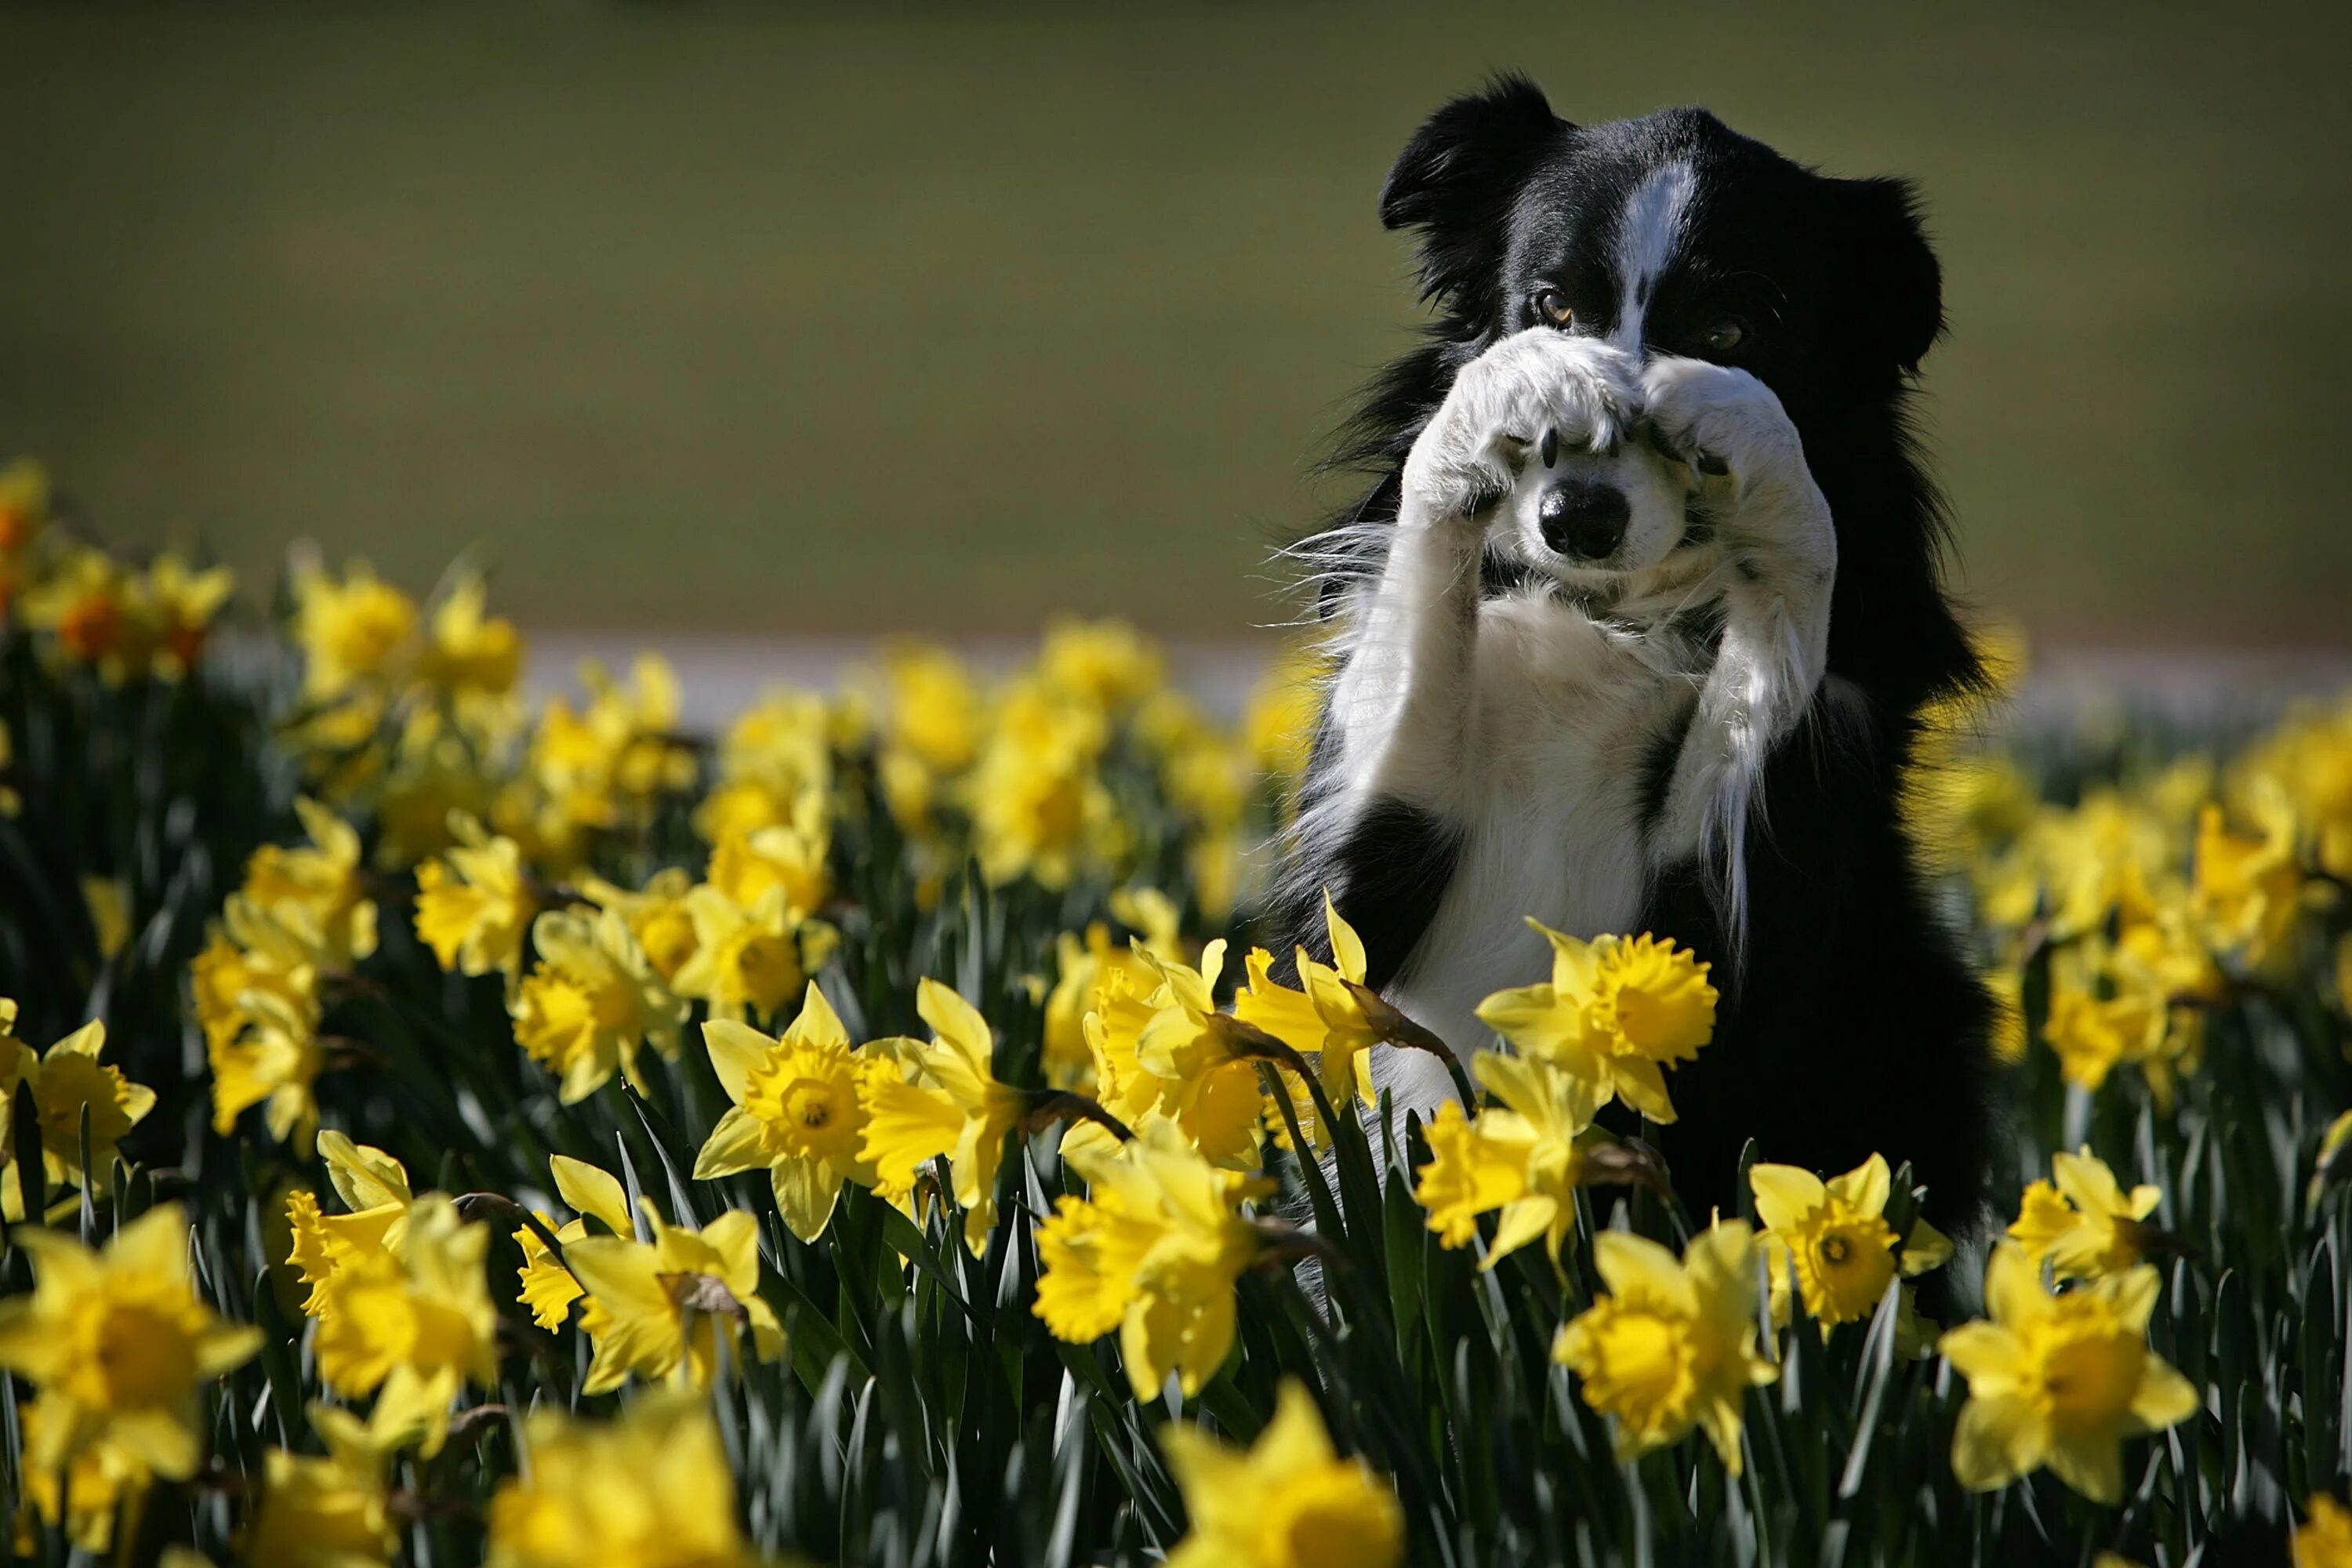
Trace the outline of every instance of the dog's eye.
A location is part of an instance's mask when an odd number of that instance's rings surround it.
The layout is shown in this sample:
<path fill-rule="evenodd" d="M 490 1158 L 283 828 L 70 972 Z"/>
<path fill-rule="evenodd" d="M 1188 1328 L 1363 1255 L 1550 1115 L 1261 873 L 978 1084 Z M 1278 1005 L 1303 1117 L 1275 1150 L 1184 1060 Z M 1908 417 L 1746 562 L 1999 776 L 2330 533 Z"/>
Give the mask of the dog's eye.
<path fill-rule="evenodd" d="M 1700 342 L 1704 352 L 1711 355 L 1730 353 L 1740 348 L 1749 336 L 1748 325 L 1737 317 L 1727 317 L 1711 323 L 1701 334 Z"/>
<path fill-rule="evenodd" d="M 1546 288 L 1538 291 L 1531 297 L 1530 303 L 1538 321 L 1559 327 L 1566 327 L 1573 323 L 1573 311 L 1564 292 L 1557 288 Z"/>

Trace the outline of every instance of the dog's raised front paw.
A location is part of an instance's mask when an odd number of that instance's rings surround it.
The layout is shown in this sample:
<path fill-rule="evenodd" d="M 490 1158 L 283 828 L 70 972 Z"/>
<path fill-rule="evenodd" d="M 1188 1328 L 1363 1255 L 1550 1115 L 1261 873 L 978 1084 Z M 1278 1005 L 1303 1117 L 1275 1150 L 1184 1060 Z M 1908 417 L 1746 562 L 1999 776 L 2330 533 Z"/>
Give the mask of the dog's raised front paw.
<path fill-rule="evenodd" d="M 1482 524 L 1512 488 L 1531 456 L 1549 468 L 1562 451 L 1615 451 L 1629 433 L 1640 398 L 1638 366 L 1629 355 L 1605 342 L 1538 327 L 1508 337 L 1462 369 L 1440 408 L 1415 443 L 1404 468 L 1405 521 L 1435 524 L 1454 521 Z"/>

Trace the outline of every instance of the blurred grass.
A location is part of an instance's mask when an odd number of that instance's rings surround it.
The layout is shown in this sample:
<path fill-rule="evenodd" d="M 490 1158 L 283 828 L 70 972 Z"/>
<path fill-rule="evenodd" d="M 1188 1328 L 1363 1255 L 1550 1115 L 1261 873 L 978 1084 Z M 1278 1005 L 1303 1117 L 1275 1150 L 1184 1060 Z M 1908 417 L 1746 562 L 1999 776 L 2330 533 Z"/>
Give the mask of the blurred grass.
<path fill-rule="evenodd" d="M 455 549 L 484 544 L 505 603 L 532 623 L 783 632 L 1017 630 L 1053 607 L 1120 611 L 1168 633 L 1215 637 L 1282 615 L 1257 574 L 1265 547 L 1329 499 L 1301 476 L 1348 391 L 1414 321 L 1401 247 L 1372 218 L 1372 192 L 1413 123 L 1490 68 L 1525 67 L 1578 119 L 1696 100 L 1790 153 L 1843 172 L 1916 174 L 1947 262 L 1954 336 L 1928 363 L 1935 440 L 1960 515 L 1971 595 L 2061 639 L 2343 642 L 2352 540 L 2329 472 L 2352 313 L 2335 278 L 2352 222 L 2352 100 L 2340 89 L 2340 16 L 2314 7 L 1979 6 L 1940 16 L 1874 7 L 1271 6 L 757 7 L 541 4 L 177 8 L 85 5 L 0 10 L 0 449 L 40 452 L 117 529 L 196 531 L 265 576 L 289 539 L 309 533 L 421 587 Z"/>

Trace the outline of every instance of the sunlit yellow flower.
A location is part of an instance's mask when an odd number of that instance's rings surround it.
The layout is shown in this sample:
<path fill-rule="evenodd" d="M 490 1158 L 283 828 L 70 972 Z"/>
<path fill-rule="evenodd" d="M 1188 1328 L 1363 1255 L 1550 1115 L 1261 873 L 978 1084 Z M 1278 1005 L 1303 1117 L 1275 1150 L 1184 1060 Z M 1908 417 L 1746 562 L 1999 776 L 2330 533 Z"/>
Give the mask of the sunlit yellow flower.
<path fill-rule="evenodd" d="M 405 651 L 418 622 L 417 605 L 408 596 L 377 579 L 371 566 L 363 561 L 352 561 L 339 582 L 314 559 L 297 561 L 291 578 L 296 612 L 292 636 L 305 655 L 305 695 L 315 703 L 337 699 L 360 681 L 389 676 L 395 658 Z"/>
<path fill-rule="evenodd" d="M 272 1140 L 292 1141 L 306 1150 L 320 1116 L 313 1088 L 325 1058 L 316 1036 L 316 1009 L 289 1003 L 271 991 L 249 991 L 243 997 L 247 1026 L 230 1042 L 207 1047 L 213 1076 L 214 1127 L 221 1135 L 230 1134 L 242 1113 L 255 1105 L 264 1106 L 264 1123 Z"/>
<path fill-rule="evenodd" d="M 1660 1068 L 1692 1059 L 1712 1037 L 1717 994 L 1706 978 L 1710 966 L 1672 942 L 1645 934 L 1633 939 L 1604 935 L 1588 942 L 1529 921 L 1553 946 L 1553 973 L 1549 983 L 1496 993 L 1480 1004 L 1477 1016 L 1523 1053 L 1550 1060 L 1596 1083 L 1602 1103 L 1621 1098 L 1654 1122 L 1675 1120 Z"/>
<path fill-rule="evenodd" d="M 875 1185 L 876 1173 L 858 1150 L 867 1118 L 858 1092 L 861 1079 L 877 1071 L 894 1080 L 898 1075 L 897 1061 L 886 1056 L 860 1058 L 829 1003 L 813 982 L 807 987 L 800 1012 L 780 1038 L 772 1038 L 739 1022 L 713 1020 L 702 1028 L 714 1072 L 732 1102 L 698 1152 L 693 1174 L 701 1181 L 762 1167 L 769 1171 L 779 1208 L 795 1236 L 813 1243 L 826 1227 L 845 1180 Z"/>
<path fill-rule="evenodd" d="M 1038 673 L 1049 686 L 1107 713 L 1134 703 L 1159 689 L 1164 679 L 1164 667 L 1159 650 L 1127 624 L 1114 620 L 1092 622 L 1060 617 L 1048 624 L 1038 658 Z"/>
<path fill-rule="evenodd" d="M 565 1247 L 593 1234 L 585 1222 L 593 1215 L 608 1234 L 627 1237 L 635 1234 L 623 1185 L 611 1173 L 583 1161 L 555 1154 L 550 1158 L 551 1173 L 560 1194 L 578 1216 L 558 1226 L 543 1212 L 537 1216 L 553 1231 L 557 1243 Z M 519 1273 L 519 1301 L 531 1311 L 537 1326 L 552 1332 L 568 1319 L 571 1304 L 585 1294 L 578 1279 L 532 1228 L 524 1225 L 510 1234 L 525 1258 Z"/>
<path fill-rule="evenodd" d="M 144 1491 L 150 1472 L 145 1463 L 110 1442 L 98 1441 L 87 1446 L 60 1468 L 27 1464 L 22 1476 L 16 1546 L 18 1557 L 32 1558 L 37 1548 L 29 1537 L 31 1525 L 63 1526 L 73 1544 L 87 1553 L 105 1553 L 112 1544 L 118 1510 L 127 1501 L 134 1506 Z M 47 1417 L 41 1400 L 19 1404 L 20 1442 L 27 1454 L 42 1451 Z"/>
<path fill-rule="evenodd" d="M 1197 1394 L 1227 1357 L 1234 1333 L 1234 1282 L 1264 1247 L 1260 1232 L 1237 1212 L 1240 1203 L 1268 1194 L 1274 1184 L 1211 1166 L 1169 1121 L 1153 1117 L 1127 1143 L 1074 1153 L 1070 1161 L 1089 1184 L 1087 1200 L 1065 1196 L 1037 1231 L 1041 1272 L 1034 1311 L 1058 1338 L 1085 1343 L 1118 1327 L 1130 1383 L 1139 1399 L 1154 1399 L 1172 1373 L 1187 1396 Z"/>
<path fill-rule="evenodd" d="M 831 715 L 824 699 L 811 692 L 772 692 L 735 719 L 721 737 L 719 749 L 719 784 L 697 808 L 694 818 L 697 830 L 714 845 L 734 835 L 746 837 L 768 826 L 794 823 L 796 807 L 824 801 L 832 785 Z M 808 825 L 822 834 L 822 821 Z"/>
<path fill-rule="evenodd" d="M 2292 1568 L 2352 1568 L 2352 1513 L 2330 1496 L 2322 1492 L 2308 1498 L 2305 1521 L 2295 1529 L 2292 1542 Z"/>
<path fill-rule="evenodd" d="M 358 834 L 331 809 L 309 798 L 298 798 L 295 807 L 310 842 L 299 847 L 261 846 L 247 861 L 243 894 L 255 907 L 280 924 L 309 936 L 324 968 L 341 972 L 375 952 L 377 942 L 376 906 L 366 895 Z"/>
<path fill-rule="evenodd" d="M 2202 1018 L 2194 1007 L 2177 1005 L 2161 975 L 2133 953 L 2091 935 L 2066 945 L 2053 955 L 2048 1014 L 2043 1031 L 2068 1081 L 2095 1092 L 2118 1063 L 2138 1065 L 2160 1107 L 2169 1109 L 2177 1076 L 2195 1071 L 2201 1055 Z"/>
<path fill-rule="evenodd" d="M 386 1453 L 365 1424 L 350 1412 L 321 1403 L 310 1406 L 310 1421 L 328 1447 L 325 1456 L 299 1455 L 275 1448 L 267 1455 L 261 1501 L 246 1551 L 247 1561 L 289 1568 L 368 1568 L 391 1563 L 398 1548 L 398 1533 L 393 1525 L 385 1477 Z"/>
<path fill-rule="evenodd" d="M 1585 1173 L 1577 1143 L 1599 1107 L 1592 1083 L 1549 1062 L 1485 1051 L 1472 1064 L 1477 1080 L 1503 1104 L 1470 1118 L 1457 1101 L 1446 1100 L 1427 1130 L 1433 1159 L 1421 1167 L 1415 1197 L 1428 1212 L 1428 1226 L 1448 1248 L 1465 1246 L 1475 1237 L 1478 1215 L 1501 1210 L 1497 1233 L 1481 1267 L 1489 1270 L 1510 1253 L 1541 1237 L 1555 1265 L 1574 1228 L 1574 1190 Z"/>
<path fill-rule="evenodd" d="M 657 977 L 621 914 L 610 909 L 590 915 L 569 910 L 541 912 L 531 926 L 540 961 L 521 982 L 511 1003 L 516 1038 L 525 1052 L 559 1076 L 561 1101 L 573 1104 L 609 1081 L 616 1069 L 642 1093 L 646 1086 L 636 1063 L 640 1047 L 649 1043 L 665 1058 L 676 1058 L 687 1008 Z"/>
<path fill-rule="evenodd" d="M 1026 875 L 1049 889 L 1066 887 L 1080 864 L 1103 859 L 1118 829 L 1111 799 L 1097 770 L 1108 731 L 1100 715 L 1031 684 L 1007 692 L 995 726 L 971 777 L 970 791 L 976 846 L 984 873 L 992 883 L 1003 884 Z"/>
<path fill-rule="evenodd" d="M 520 966 L 524 939 L 537 907 L 516 843 L 509 837 L 490 836 L 469 818 L 453 823 L 460 841 L 441 856 L 418 866 L 415 930 L 443 968 L 476 976 L 499 971 L 512 979 Z"/>
<path fill-rule="evenodd" d="M 323 1214 L 313 1193 L 298 1188 L 288 1194 L 286 1209 L 293 1247 L 286 1261 L 295 1266 L 312 1290 L 303 1305 L 307 1314 L 320 1316 L 335 1284 L 358 1264 L 400 1247 L 413 1200 L 409 1179 L 401 1163 L 378 1148 L 357 1144 L 340 1131 L 330 1130 L 318 1134 L 318 1152 L 328 1166 L 331 1182 L 349 1213 Z"/>
<path fill-rule="evenodd" d="M 771 888 L 753 907 L 740 906 L 716 888 L 704 883 L 687 893 L 684 905 L 693 929 L 696 948 L 677 971 L 672 984 L 679 994 L 706 1000 L 712 1017 L 740 1019 L 751 1014 L 769 1017 L 801 990 L 810 973 L 828 961 L 839 940 L 834 928 L 789 907 L 782 888 Z"/>
<path fill-rule="evenodd" d="M 221 920 L 210 928 L 206 947 L 190 963 L 194 1008 L 210 1046 L 216 1049 L 231 1043 L 255 1021 L 254 997 L 264 994 L 315 1026 L 318 1015 L 318 951 L 308 937 L 264 913 L 242 892 L 227 899 Z"/>
<path fill-rule="evenodd" d="M 647 1203 L 646 1210 L 654 1238 L 649 1244 L 624 1236 L 589 1237 L 566 1246 L 565 1261 L 588 1293 L 580 1324 L 595 1347 L 583 1391 L 593 1395 L 617 1387 L 632 1375 L 656 1380 L 675 1376 L 708 1388 L 724 1355 L 740 1363 L 744 1351 L 737 1329 L 748 1329 L 751 1353 L 762 1362 L 773 1361 L 784 1348 L 782 1325 L 759 1293 L 758 1221 L 749 1212 L 730 1211 L 701 1229 L 667 1225 Z"/>
<path fill-rule="evenodd" d="M 1113 914 L 1137 932 L 1137 944 L 1115 944 L 1106 923 L 1092 922 L 1082 938 L 1066 931 L 1057 938 L 1056 981 L 1046 1000 L 1044 1030 L 1045 1068 L 1049 1080 L 1063 1088 L 1082 1085 L 1093 1075 L 1083 1020 L 1096 1007 L 1104 975 L 1112 971 L 1124 972 L 1136 993 L 1147 994 L 1159 986 L 1159 977 L 1145 953 L 1180 960 L 1177 910 L 1171 900 L 1155 889 L 1122 890 L 1113 897 Z"/>
<path fill-rule="evenodd" d="M 1243 712 L 1243 734 L 1245 746 L 1262 772 L 1285 784 L 1304 778 L 1320 709 L 1320 682 L 1328 671 L 1328 661 L 1312 647 L 1294 646 L 1275 658 L 1252 689 Z"/>
<path fill-rule="evenodd" d="M 1162 1441 L 1184 1499 L 1192 1531 L 1168 1555 L 1168 1568 L 1392 1568 L 1404 1560 L 1405 1532 L 1402 1510 L 1391 1486 L 1362 1459 L 1338 1458 L 1312 1398 L 1299 1382 L 1287 1379 L 1280 1386 L 1275 1415 L 1246 1453 L 1231 1449 L 1192 1428 L 1172 1424 L 1162 1429 Z"/>
<path fill-rule="evenodd" d="M 821 825 L 821 804 L 810 796 L 795 822 L 764 826 L 751 834 L 729 833 L 716 841 L 705 877 L 740 908 L 754 908 L 771 890 L 781 890 L 788 908 L 809 913 L 824 906 L 831 893 L 827 837 Z"/>
<path fill-rule="evenodd" d="M 620 912 L 656 974 L 675 989 L 677 974 L 697 950 L 698 939 L 687 897 L 692 883 L 684 868 L 671 868 L 653 875 L 639 891 L 631 892 L 591 878 L 584 886 L 585 895 L 598 906 Z"/>
<path fill-rule="evenodd" d="M 936 775 L 951 776 L 970 766 L 979 752 L 984 710 L 981 695 L 961 662 L 942 647 L 901 641 L 886 648 L 884 670 L 887 701 L 887 730 L 894 745 L 904 748 L 920 766 Z"/>
<path fill-rule="evenodd" d="M 2053 1182 L 2037 1180 L 2024 1190 L 2018 1219 L 2007 1231 L 2037 1266 L 2047 1260 L 2058 1278 L 2096 1278 L 2122 1272 L 2143 1261 L 2149 1227 L 2142 1224 L 2160 1203 L 2160 1189 L 2151 1184 L 2137 1185 L 2126 1195 L 2108 1165 L 2093 1156 L 2086 1147 L 2078 1153 L 2059 1152 L 2053 1157 Z"/>
<path fill-rule="evenodd" d="M 2313 844 L 2318 868 L 2336 878 L 2352 879 L 2352 701 L 2344 701 L 2330 710 L 2298 712 L 2271 734 L 2241 765 L 2246 795 L 2255 793 L 2255 780 L 2271 779 L 2281 788 Z"/>
<path fill-rule="evenodd" d="M 1956 1478 L 1971 1489 L 1993 1489 L 2048 1465 L 2070 1487 L 2098 1502 L 2115 1503 L 2122 1494 L 2122 1438 L 2168 1427 L 2191 1415 L 2201 1405 L 2195 1389 L 2147 1345 L 2146 1330 L 2159 1290 L 2156 1269 L 2144 1265 L 2052 1297 L 2022 1247 L 2006 1241 L 1993 1249 L 1984 1291 L 1991 1320 L 1973 1321 L 1945 1333 L 1937 1349 L 1969 1382 L 1970 1396 L 1955 1430 L 1952 1460 Z"/>
<path fill-rule="evenodd" d="M 1705 1430 L 1729 1472 L 1741 1473 L 1742 1403 L 1748 1387 L 1774 1381 L 1779 1372 L 1757 1352 L 1754 1291 L 1754 1239 L 1744 1222 L 1722 1220 L 1691 1239 L 1680 1262 L 1664 1246 L 1630 1233 L 1609 1231 L 1595 1237 L 1594 1263 L 1610 1292 L 1561 1329 L 1553 1357 L 1580 1375 L 1581 1397 L 1591 1408 L 1615 1418 L 1618 1456 L 1629 1459 L 1678 1440 L 1696 1426 Z"/>
<path fill-rule="evenodd" d="M 480 574 L 467 571 L 452 584 L 430 616 L 417 667 L 417 678 L 453 696 L 500 696 L 513 689 L 520 673 L 522 641 L 512 621 L 487 614 L 487 590 Z"/>
<path fill-rule="evenodd" d="M 992 1076 L 992 1035 L 983 1016 L 951 988 L 928 977 L 919 984 L 918 1013 L 935 1033 L 932 1042 L 902 1041 L 894 1046 L 902 1071 L 862 1076 L 858 1089 L 867 1118 L 857 1152 L 874 1169 L 878 1192 L 904 1205 L 919 1170 L 941 1155 L 949 1156 L 955 1198 L 964 1210 L 964 1241 L 975 1256 L 982 1250 L 995 1217 L 997 1175 L 1006 1138 L 1024 1115 L 1025 1098 Z"/>
<path fill-rule="evenodd" d="M 324 1292 L 316 1342 L 320 1377 L 346 1398 L 378 1394 L 370 1426 L 380 1435 L 421 1433 L 425 1456 L 436 1454 L 446 1436 L 450 1407 L 467 1382 L 486 1386 L 496 1381 L 495 1311 L 482 1268 L 490 1233 L 483 1226 L 463 1224 L 449 1199 L 430 1194 L 409 1206 L 400 1246 L 352 1259 L 337 1270 Z"/>
<path fill-rule="evenodd" d="M 488 1568 L 573 1568 L 591 1562 L 605 1568 L 754 1568 L 761 1560 L 743 1541 L 738 1522 L 732 1471 L 707 1401 L 684 1394 L 664 1393 L 638 1399 L 611 1424 L 594 1424 L 542 1407 L 523 1426 L 527 1462 L 521 1474 L 501 1483 L 488 1509 Z"/>
<path fill-rule="evenodd" d="M 1150 998 L 1152 1012 L 1134 1041 L 1136 1066 L 1157 1085 L 1156 1110 L 1173 1121 L 1203 1155 L 1220 1167 L 1255 1168 L 1265 1118 L 1258 1048 L 1234 1018 L 1217 1010 L 1213 995 L 1227 946 L 1222 939 L 1207 943 L 1198 969 L 1146 954 L 1163 982 Z"/>
<path fill-rule="evenodd" d="M 177 1205 L 165 1204 L 122 1226 L 102 1250 L 94 1253 L 65 1235 L 35 1228 L 18 1229 L 11 1240 L 33 1260 L 33 1293 L 0 1302 L 0 1364 L 38 1387 L 43 1418 L 25 1458 L 30 1469 L 59 1469 L 96 1445 L 110 1445 L 145 1469 L 176 1479 L 194 1475 L 201 1454 L 196 1387 L 247 1361 L 261 1344 L 259 1331 L 221 1321 L 196 1294 L 188 1268 L 186 1217 Z"/>
<path fill-rule="evenodd" d="M 2302 910 L 2303 874 L 2295 857 L 2295 826 L 2293 807 L 2275 780 L 2259 779 L 2251 795 L 2250 810 L 2261 836 L 2249 839 L 2230 833 L 2221 806 L 2209 804 L 2200 815 L 2194 853 L 2194 893 L 2196 907 L 2221 948 L 2240 952 L 2250 966 L 2263 967 L 2283 952 Z"/>
<path fill-rule="evenodd" d="M 1818 1322 L 1825 1339 L 1833 1326 L 1870 1317 L 1898 1272 L 1907 1278 L 1941 1266 L 1951 1257 L 1951 1242 L 1922 1220 L 1915 1221 L 1908 1237 L 1899 1237 L 1884 1216 L 1892 1184 L 1885 1160 L 1875 1152 L 1859 1167 L 1826 1181 L 1798 1167 L 1761 1163 L 1750 1167 L 1750 1184 L 1768 1261 L 1771 1311 L 1777 1323 L 1789 1321 L 1790 1273 L 1806 1312 Z M 1907 1289 L 1901 1304 L 1903 1350 L 1923 1355 L 1927 1345 L 1909 1308 Z"/>
<path fill-rule="evenodd" d="M 37 1106 L 46 1178 L 49 1185 L 82 1185 L 91 1177 L 102 1179 L 113 1167 L 120 1141 L 155 1107 L 154 1091 L 127 1079 L 118 1068 L 100 1062 L 108 1035 L 103 1021 L 93 1020 L 57 1042 L 37 1058 L 12 1036 L 16 1009 L 12 1000 L 0 1012 L 0 1037 L 16 1049 L 0 1048 L 12 1061 L 0 1061 L 12 1088 L 8 1108 L 13 1119 L 15 1085 L 20 1079 Z M 11 1179 L 0 1194 L 8 1219 L 37 1217 L 20 1214 L 18 1184 Z M 82 1140 L 87 1111 L 89 1171 L 85 1173 Z"/>

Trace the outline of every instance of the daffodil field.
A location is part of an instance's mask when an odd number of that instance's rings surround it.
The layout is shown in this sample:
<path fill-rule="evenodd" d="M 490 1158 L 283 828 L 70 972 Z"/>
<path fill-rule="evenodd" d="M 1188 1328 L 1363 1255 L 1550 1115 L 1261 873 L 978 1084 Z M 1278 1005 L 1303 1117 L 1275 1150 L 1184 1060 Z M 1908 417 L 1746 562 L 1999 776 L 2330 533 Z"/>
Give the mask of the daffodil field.
<path fill-rule="evenodd" d="M 1329 910 L 1330 962 L 1278 965 L 1250 919 L 1311 725 L 1311 655 L 1278 664 L 1234 732 L 1171 686 L 1157 649 L 1117 625 L 1056 625 L 1023 669 L 985 679 L 938 647 L 892 642 L 835 692 L 776 691 L 712 737 L 679 732 L 677 683 L 658 659 L 527 703 L 520 637 L 464 571 L 423 593 L 308 557 L 269 593 L 177 556 L 111 553 L 30 462 L 0 471 L 0 1513 L 12 1561 L 299 1564 L 1178 1564 L 1182 1568 L 1591 1563 L 2351 1564 L 2352 1250 L 2352 707 L 2317 707 L 2234 735 L 2179 735 L 2150 722 L 2002 746 L 1985 710 L 1941 714 L 1909 802 L 1922 850 L 2002 1002 L 2000 1152 L 1980 1228 L 1937 1235 L 1902 1166 L 1800 1171 L 1757 1128 L 1739 1214 L 1686 1215 L 1647 1144 L 1601 1129 L 1672 1118 L 1675 1073 L 1705 1056 L 1718 999 L 1707 965 L 1659 933 L 1547 934 L 1552 963 L 1480 1010 L 1495 1037 L 1439 1042 L 1367 988 L 1355 934 Z M 1425 1122 L 1381 1103 L 1369 1068 L 1386 1052 L 1452 1048 L 1465 1100 Z"/>

